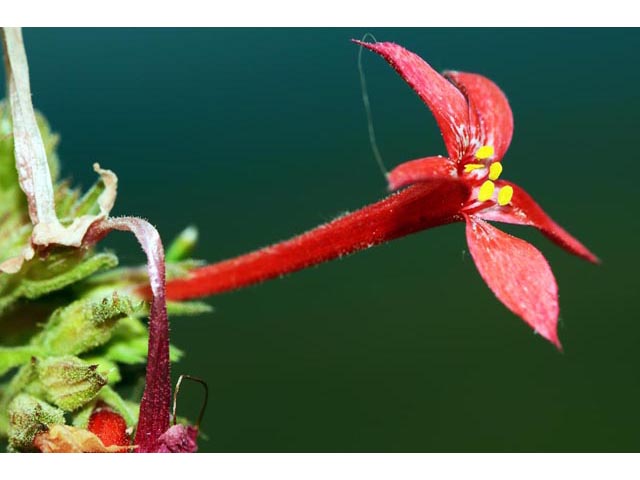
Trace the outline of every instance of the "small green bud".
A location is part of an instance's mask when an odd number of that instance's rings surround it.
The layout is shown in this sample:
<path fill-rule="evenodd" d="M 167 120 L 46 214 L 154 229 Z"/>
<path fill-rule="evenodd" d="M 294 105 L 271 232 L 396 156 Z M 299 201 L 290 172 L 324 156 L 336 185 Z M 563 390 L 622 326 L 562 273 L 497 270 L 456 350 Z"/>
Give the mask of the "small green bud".
<path fill-rule="evenodd" d="M 119 296 L 115 291 L 110 298 L 106 298 L 97 303 L 90 299 L 84 299 L 74 302 L 68 306 L 55 311 L 50 321 L 45 328 L 39 340 L 44 349 L 53 355 L 72 354 L 78 354 L 90 350 L 107 342 L 112 336 L 114 327 L 118 321 L 134 313 L 134 308 L 128 298 Z"/>
<path fill-rule="evenodd" d="M 93 399 L 107 382 L 106 378 L 97 371 L 98 366 L 87 364 L 78 358 L 70 356 L 48 358 L 38 363 L 37 368 L 39 381 L 46 399 L 66 411 L 72 411 L 77 409 Z"/>
<path fill-rule="evenodd" d="M 46 429 L 49 425 L 65 423 L 63 411 L 31 396 L 26 394 L 20 394 L 13 399 L 8 408 L 9 424 L 9 449 L 15 451 L 34 451 L 33 442 L 35 436 L 40 432 Z"/>

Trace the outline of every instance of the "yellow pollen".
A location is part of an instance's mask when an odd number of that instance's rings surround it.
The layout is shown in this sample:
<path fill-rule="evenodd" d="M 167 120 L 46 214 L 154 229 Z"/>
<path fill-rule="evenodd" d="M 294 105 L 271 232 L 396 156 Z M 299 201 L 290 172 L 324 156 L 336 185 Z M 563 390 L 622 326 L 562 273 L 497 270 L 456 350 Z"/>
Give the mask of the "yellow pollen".
<path fill-rule="evenodd" d="M 503 168 L 500 162 L 495 162 L 490 165 L 489 170 L 489 179 L 494 181 L 497 180 L 502 172 Z"/>
<path fill-rule="evenodd" d="M 478 201 L 483 202 L 489 200 L 493 195 L 495 188 L 495 184 L 490 180 L 486 180 L 481 186 L 478 193 Z"/>
<path fill-rule="evenodd" d="M 504 206 L 510 203 L 513 196 L 513 189 L 510 185 L 506 185 L 499 190 L 498 197 L 498 203 L 500 206 Z"/>
<path fill-rule="evenodd" d="M 481 164 L 471 163 L 466 165 L 465 164 L 464 171 L 465 173 L 469 173 L 475 170 L 485 168 L 485 165 Z"/>
<path fill-rule="evenodd" d="M 484 160 L 488 159 L 494 155 L 494 147 L 490 145 L 484 145 L 477 150 L 475 154 L 475 157 L 480 160 Z"/>

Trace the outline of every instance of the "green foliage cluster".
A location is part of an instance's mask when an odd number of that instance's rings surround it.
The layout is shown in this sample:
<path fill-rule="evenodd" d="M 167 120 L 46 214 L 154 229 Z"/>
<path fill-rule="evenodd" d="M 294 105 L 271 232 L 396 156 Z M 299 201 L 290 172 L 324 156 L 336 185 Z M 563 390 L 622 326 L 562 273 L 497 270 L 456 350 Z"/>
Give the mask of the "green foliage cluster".
<path fill-rule="evenodd" d="M 64 247 L 51 249 L 26 262 L 17 274 L 0 273 L 0 437 L 8 437 L 9 451 L 31 451 L 34 435 L 53 424 L 69 424 L 84 428 L 97 401 L 105 402 L 122 415 L 131 428 L 136 425 L 140 388 L 147 356 L 148 333 L 144 322 L 149 307 L 136 293 L 136 287 L 147 281 L 144 268 L 117 268 L 118 260 L 114 253 Z M 0 262 L 17 255 L 28 241 L 32 230 L 25 198 L 19 187 L 14 159 L 11 120 L 7 103 L 0 101 Z M 44 116 L 37 115 L 46 150 L 56 194 L 56 210 L 63 224 L 70 223 L 79 215 L 98 213 L 97 198 L 105 187 L 100 180 L 84 194 L 58 178 L 57 135 L 53 134 Z M 195 240 L 193 229 L 188 229 L 169 250 L 172 254 L 167 271 L 169 276 L 184 274 L 195 262 L 184 259 Z M 206 303 L 169 303 L 170 314 L 195 314 L 210 310 Z M 177 361 L 183 353 L 171 347 L 172 361 Z M 129 398 L 118 392 L 129 389 Z"/>

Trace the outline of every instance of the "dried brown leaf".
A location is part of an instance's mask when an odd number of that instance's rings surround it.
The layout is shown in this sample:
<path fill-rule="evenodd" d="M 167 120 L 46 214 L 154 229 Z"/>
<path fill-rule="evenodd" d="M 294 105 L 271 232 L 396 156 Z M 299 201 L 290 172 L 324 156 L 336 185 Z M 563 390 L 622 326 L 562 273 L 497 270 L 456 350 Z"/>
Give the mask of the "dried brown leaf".
<path fill-rule="evenodd" d="M 127 445 L 123 446 L 115 446 L 105 447 L 99 437 L 93 433 L 87 430 L 70 426 L 57 424 L 52 426 L 46 431 L 39 433 L 34 440 L 34 446 L 44 453 L 112 453 L 125 452 L 133 448 Z"/>
<path fill-rule="evenodd" d="M 28 64 L 20 28 L 3 28 L 3 40 L 8 87 L 12 119 L 16 165 L 20 186 L 27 198 L 29 214 L 33 227 L 29 245 L 25 245 L 21 255 L 9 259 L 0 264 L 0 272 L 15 273 L 19 271 L 24 261 L 34 258 L 35 249 L 55 245 L 78 247 L 82 246 L 86 233 L 91 226 L 107 218 L 115 202 L 117 191 L 117 177 L 112 171 L 100 168 L 99 164 L 94 164 L 94 169 L 100 176 L 106 187 L 98 200 L 100 213 L 96 215 L 84 215 L 74 219 L 71 225 L 63 226 L 56 215 L 53 185 L 43 141 L 37 123 L 31 99 Z"/>

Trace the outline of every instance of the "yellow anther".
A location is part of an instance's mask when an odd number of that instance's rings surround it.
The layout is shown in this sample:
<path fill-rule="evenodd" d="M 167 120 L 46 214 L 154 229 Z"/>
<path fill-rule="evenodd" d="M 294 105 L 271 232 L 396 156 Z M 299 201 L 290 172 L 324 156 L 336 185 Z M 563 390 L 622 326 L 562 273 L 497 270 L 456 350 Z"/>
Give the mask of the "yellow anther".
<path fill-rule="evenodd" d="M 489 179 L 494 181 L 497 180 L 502 172 L 503 168 L 500 162 L 495 162 L 490 165 L 489 170 Z"/>
<path fill-rule="evenodd" d="M 478 193 L 478 200 L 482 202 L 489 200 L 493 195 L 495 188 L 495 184 L 490 180 L 486 180 L 481 186 Z"/>
<path fill-rule="evenodd" d="M 498 203 L 500 206 L 504 206 L 510 203 L 513 196 L 513 189 L 511 186 L 507 185 L 502 187 L 499 191 L 498 196 Z"/>
<path fill-rule="evenodd" d="M 475 157 L 480 160 L 485 160 L 491 158 L 494 154 L 494 147 L 491 145 L 484 145 L 477 150 L 475 154 Z"/>
<path fill-rule="evenodd" d="M 479 164 L 472 163 L 465 165 L 464 170 L 465 173 L 469 173 L 475 170 L 485 168 L 485 165 L 483 164 Z"/>

